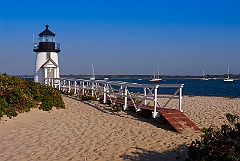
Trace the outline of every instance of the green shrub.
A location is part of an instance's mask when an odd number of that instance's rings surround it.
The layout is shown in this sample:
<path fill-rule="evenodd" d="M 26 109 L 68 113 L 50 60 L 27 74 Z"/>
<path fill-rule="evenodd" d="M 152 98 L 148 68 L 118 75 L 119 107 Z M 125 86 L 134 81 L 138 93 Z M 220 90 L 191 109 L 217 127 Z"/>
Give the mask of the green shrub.
<path fill-rule="evenodd" d="M 142 103 L 143 101 L 144 100 L 137 98 L 135 98 L 133 99 L 135 103 Z"/>
<path fill-rule="evenodd" d="M 78 97 L 82 100 L 84 101 L 91 100 L 96 100 L 96 98 L 90 95 L 79 95 Z"/>
<path fill-rule="evenodd" d="M 74 95 L 74 90 L 70 90 L 70 92 L 68 91 L 61 91 L 62 94 L 71 96 Z"/>
<path fill-rule="evenodd" d="M 52 110 L 52 107 L 55 107 L 59 109 L 60 108 L 65 108 L 64 102 L 63 102 L 60 91 L 56 90 L 53 88 L 49 86 L 45 85 L 44 85 L 41 90 L 41 93 L 45 93 L 41 96 L 40 102 L 42 102 L 42 103 L 39 108 L 40 109 L 45 110 L 43 111 L 47 111 Z"/>
<path fill-rule="evenodd" d="M 125 97 L 123 96 L 118 96 L 118 99 L 123 100 L 124 100 Z"/>
<path fill-rule="evenodd" d="M 226 161 L 239 161 L 240 159 L 240 127 L 239 116 L 234 115 L 227 113 L 226 117 L 230 124 L 228 124 L 222 125 L 220 129 L 213 130 L 215 129 L 211 127 L 209 128 L 205 128 L 202 130 L 203 134 L 200 141 L 197 140 L 192 142 L 189 148 L 188 149 L 188 153 L 189 157 L 185 160 L 192 161 L 221 161 L 219 160 Z"/>
<path fill-rule="evenodd" d="M 35 102 L 41 102 L 39 109 L 46 110 L 51 110 L 54 105 L 57 108 L 65 108 L 65 106 L 60 93 L 58 90 L 54 90 L 52 87 L 44 85 L 31 81 L 22 80 L 22 79 L 4 74 L 0 74 L 0 119 L 3 115 L 7 115 L 9 118 L 17 116 L 18 113 L 27 112 L 33 107 L 35 106 Z"/>
<path fill-rule="evenodd" d="M 112 107 L 112 111 L 117 112 L 122 111 L 122 105 L 120 104 L 111 104 L 110 106 Z"/>

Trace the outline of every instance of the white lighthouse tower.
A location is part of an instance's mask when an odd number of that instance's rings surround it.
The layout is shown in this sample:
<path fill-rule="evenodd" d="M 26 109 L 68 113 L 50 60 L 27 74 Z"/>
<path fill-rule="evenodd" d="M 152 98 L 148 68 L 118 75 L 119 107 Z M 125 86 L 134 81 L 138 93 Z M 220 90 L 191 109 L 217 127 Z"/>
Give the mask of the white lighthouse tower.
<path fill-rule="evenodd" d="M 36 54 L 35 70 L 34 75 L 34 81 L 43 84 L 51 83 L 49 81 L 53 79 L 51 78 L 59 78 L 59 69 L 58 58 L 58 54 L 61 50 L 60 49 L 60 45 L 59 43 L 55 43 L 55 34 L 48 29 L 48 27 L 50 26 L 46 25 L 46 29 L 42 32 L 39 35 L 39 40 L 38 44 L 35 44 L 34 42 L 34 48 L 33 50 Z"/>

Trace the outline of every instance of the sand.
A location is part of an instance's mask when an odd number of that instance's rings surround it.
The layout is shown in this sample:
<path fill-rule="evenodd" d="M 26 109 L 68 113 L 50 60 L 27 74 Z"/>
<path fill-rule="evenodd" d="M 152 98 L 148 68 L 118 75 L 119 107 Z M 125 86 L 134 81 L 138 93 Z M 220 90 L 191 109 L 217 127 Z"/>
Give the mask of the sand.
<path fill-rule="evenodd" d="M 4 116 L 0 122 L 0 157 L 2 161 L 7 160 L 43 160 L 52 160 L 64 161 L 69 160 L 90 161 L 94 160 L 103 161 L 120 161 L 125 160 L 129 161 L 136 160 L 143 161 L 147 160 L 151 161 L 156 160 L 176 160 L 183 161 L 187 156 L 187 147 L 193 141 L 200 138 L 201 133 L 195 133 L 179 134 L 168 124 L 155 119 L 145 118 L 134 112 L 130 111 L 115 113 L 110 111 L 108 106 L 94 101 L 87 101 L 83 102 L 70 98 L 64 96 L 63 98 L 67 109 L 54 109 L 49 112 L 42 111 L 32 108 L 30 112 L 21 114 L 14 118 L 10 119 Z M 227 121 L 223 114 L 230 113 L 240 115 L 240 98 L 236 98 L 185 96 L 183 98 L 183 109 L 185 114 L 200 128 L 211 126 L 219 126 Z M 177 102 L 173 102 L 168 105 L 175 107 Z"/>

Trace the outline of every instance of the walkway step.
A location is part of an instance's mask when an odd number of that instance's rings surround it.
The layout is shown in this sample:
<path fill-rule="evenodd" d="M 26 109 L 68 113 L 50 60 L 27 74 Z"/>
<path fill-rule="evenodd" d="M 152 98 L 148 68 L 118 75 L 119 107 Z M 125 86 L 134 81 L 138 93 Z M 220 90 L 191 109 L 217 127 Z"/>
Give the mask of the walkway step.
<path fill-rule="evenodd" d="M 201 131 L 186 115 L 182 112 L 176 109 L 161 109 L 157 111 L 162 115 L 160 116 L 162 116 L 170 123 L 177 132 L 182 133 L 196 132 L 200 132 Z"/>

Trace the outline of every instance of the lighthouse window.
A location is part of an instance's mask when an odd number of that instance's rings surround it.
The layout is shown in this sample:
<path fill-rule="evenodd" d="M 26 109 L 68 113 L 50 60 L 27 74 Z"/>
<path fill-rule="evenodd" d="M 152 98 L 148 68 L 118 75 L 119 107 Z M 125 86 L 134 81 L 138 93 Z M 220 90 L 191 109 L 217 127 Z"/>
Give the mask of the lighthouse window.
<path fill-rule="evenodd" d="M 51 53 L 48 52 L 47 55 L 47 59 L 50 59 L 51 57 Z"/>

